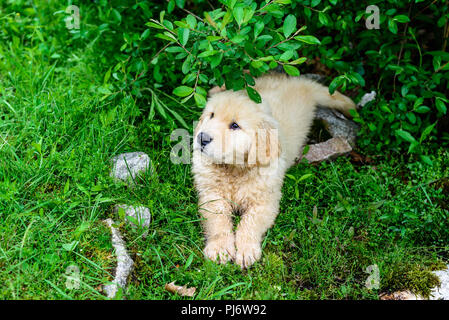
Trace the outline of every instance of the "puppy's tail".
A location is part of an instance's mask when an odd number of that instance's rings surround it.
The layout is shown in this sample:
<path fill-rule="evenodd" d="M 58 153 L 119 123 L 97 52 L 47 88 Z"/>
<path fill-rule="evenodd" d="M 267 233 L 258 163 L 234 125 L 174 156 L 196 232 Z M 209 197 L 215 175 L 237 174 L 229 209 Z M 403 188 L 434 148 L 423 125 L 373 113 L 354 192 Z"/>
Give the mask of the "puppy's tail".
<path fill-rule="evenodd" d="M 315 103 L 320 106 L 329 108 L 336 109 L 341 112 L 347 117 L 352 118 L 349 112 L 351 109 L 356 111 L 356 106 L 354 102 L 348 97 L 336 91 L 330 96 L 328 87 L 322 85 L 314 81 L 307 79 L 301 78 L 301 81 L 306 88 L 308 92 L 313 98 Z"/>

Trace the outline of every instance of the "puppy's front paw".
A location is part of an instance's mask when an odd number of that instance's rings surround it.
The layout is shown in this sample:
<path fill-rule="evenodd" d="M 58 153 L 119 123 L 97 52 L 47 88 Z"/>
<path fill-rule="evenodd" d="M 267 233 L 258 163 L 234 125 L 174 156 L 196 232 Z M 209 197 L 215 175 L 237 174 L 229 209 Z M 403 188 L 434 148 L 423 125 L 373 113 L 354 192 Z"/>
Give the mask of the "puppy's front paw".
<path fill-rule="evenodd" d="M 218 262 L 224 264 L 235 257 L 235 238 L 233 234 L 229 235 L 223 236 L 217 238 L 211 239 L 207 241 L 204 251 L 205 256 L 210 259 Z"/>
<path fill-rule="evenodd" d="M 237 238 L 236 243 L 237 252 L 236 254 L 235 261 L 242 269 L 247 268 L 253 264 L 261 258 L 262 252 L 260 242 L 255 241 L 242 238 L 241 239 Z"/>

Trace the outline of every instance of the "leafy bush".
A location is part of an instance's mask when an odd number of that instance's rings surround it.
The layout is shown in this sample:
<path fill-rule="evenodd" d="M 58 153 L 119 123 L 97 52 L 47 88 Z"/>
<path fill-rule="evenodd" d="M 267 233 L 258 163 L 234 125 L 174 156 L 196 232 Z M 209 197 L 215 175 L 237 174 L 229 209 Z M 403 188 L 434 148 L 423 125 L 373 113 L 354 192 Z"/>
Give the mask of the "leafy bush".
<path fill-rule="evenodd" d="M 287 74 L 298 77 L 300 73 L 296 66 L 305 62 L 306 58 L 298 54 L 307 45 L 319 45 L 320 41 L 315 36 L 304 34 L 306 26 L 298 28 L 296 15 L 289 14 L 284 17 L 283 4 L 291 1 L 278 1 L 259 6 L 255 1 L 222 1 L 224 7 L 208 12 L 204 12 L 204 19 L 189 13 L 184 19 L 172 22 L 164 19 L 165 12 L 161 12 L 159 20 L 152 19 L 147 25 L 160 30 L 155 36 L 168 41 L 165 51 L 171 54 L 173 59 L 182 61 L 183 85 L 176 87 L 173 93 L 187 101 L 193 96 L 197 105 L 201 107 L 205 105 L 207 92 L 204 86 L 208 86 L 212 83 L 221 86 L 225 84 L 226 88 L 236 90 L 246 89 L 250 98 L 257 102 L 261 102 L 261 96 L 252 88 L 254 84 L 254 78 L 281 65 Z M 158 63 L 158 56 L 153 59 L 152 63 Z"/>
<path fill-rule="evenodd" d="M 251 87 L 256 77 L 272 69 L 282 67 L 286 73 L 295 76 L 308 71 L 323 74 L 330 79 L 330 91 L 339 90 L 359 100 L 363 93 L 375 90 L 378 98 L 354 114 L 356 121 L 363 125 L 358 145 L 370 152 L 406 150 L 420 156 L 424 162 L 431 163 L 430 153 L 434 146 L 448 145 L 449 141 L 446 91 L 449 84 L 449 55 L 446 51 L 447 45 L 449 8 L 441 1 L 371 1 L 368 5 L 376 5 L 380 11 L 379 29 L 368 29 L 364 21 L 373 18 L 367 8 L 368 4 L 354 0 L 267 0 L 263 1 L 245 0 L 220 0 L 213 9 L 207 1 L 171 0 L 165 3 L 149 1 L 98 1 L 97 6 L 103 24 L 87 33 L 83 28 L 73 36 L 97 40 L 99 35 L 111 34 L 100 48 L 102 59 L 108 66 L 102 92 L 109 97 L 128 89 L 138 97 L 148 98 L 145 90 L 164 87 L 164 91 L 169 90 L 182 99 L 181 104 L 193 102 L 200 108 L 204 105 L 208 87 L 225 84 L 228 89 L 246 89 L 252 100 L 259 101 L 260 97 Z M 160 106 L 151 110 L 164 118 L 183 119 L 183 111 L 167 110 Z"/>

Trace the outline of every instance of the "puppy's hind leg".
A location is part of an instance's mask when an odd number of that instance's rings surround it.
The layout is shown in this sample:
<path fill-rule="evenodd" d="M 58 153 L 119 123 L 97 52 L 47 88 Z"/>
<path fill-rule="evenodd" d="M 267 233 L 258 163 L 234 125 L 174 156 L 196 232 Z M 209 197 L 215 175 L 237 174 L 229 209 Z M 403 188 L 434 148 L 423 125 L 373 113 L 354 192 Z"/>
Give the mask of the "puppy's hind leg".
<path fill-rule="evenodd" d="M 205 256 L 210 259 L 221 263 L 225 263 L 235 257 L 235 237 L 232 229 L 233 225 L 232 220 L 232 207 L 228 200 L 224 199 L 217 194 L 208 194 L 207 197 L 200 197 L 200 201 L 199 210 L 204 219 L 203 224 L 206 237 L 206 243 L 204 251 Z"/>

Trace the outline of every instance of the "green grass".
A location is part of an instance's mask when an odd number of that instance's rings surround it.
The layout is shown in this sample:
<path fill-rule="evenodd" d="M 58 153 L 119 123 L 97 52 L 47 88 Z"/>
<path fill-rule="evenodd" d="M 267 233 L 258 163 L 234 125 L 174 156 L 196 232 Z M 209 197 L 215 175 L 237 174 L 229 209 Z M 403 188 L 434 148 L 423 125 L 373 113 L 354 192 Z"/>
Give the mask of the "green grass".
<path fill-rule="evenodd" d="M 157 117 L 149 121 L 149 105 L 125 93 L 105 100 L 98 90 L 103 84 L 104 67 L 94 64 L 96 52 L 87 48 L 63 47 L 63 31 L 53 34 L 51 19 L 42 14 L 39 24 L 48 25 L 40 36 L 32 25 L 23 30 L 23 37 L 12 37 L 7 25 L 0 32 L 0 183 L 0 283 L 0 299 L 105 299 L 99 288 L 112 279 L 114 259 L 109 230 L 102 222 L 107 217 L 119 218 L 111 212 L 114 205 L 120 203 L 143 205 L 149 207 L 153 216 L 148 237 L 143 237 L 144 230 L 135 230 L 121 223 L 120 227 L 136 265 L 126 293 L 127 299 L 185 299 L 166 292 L 163 285 L 172 281 L 197 288 L 196 299 L 377 299 L 379 292 L 409 288 L 425 294 L 434 282 L 428 271 L 441 267 L 448 257 L 449 223 L 448 198 L 449 154 L 447 150 L 436 150 L 433 167 L 425 166 L 399 154 L 383 155 L 367 166 L 343 158 L 313 166 L 301 164 L 289 170 L 284 186 L 280 213 L 275 225 L 264 238 L 263 259 L 245 272 L 234 264 L 218 265 L 202 258 L 203 237 L 189 165 L 170 163 L 170 134 L 179 124 Z M 153 171 L 141 177 L 137 187 L 129 188 L 124 184 L 114 182 L 109 176 L 111 157 L 126 151 L 145 151 L 152 159 Z M 65 274 L 71 264 L 80 268 L 83 283 L 79 289 L 67 289 Z M 370 290 L 365 286 L 367 266 L 378 264 L 380 272 L 380 290 Z M 159 92 L 160 99 L 182 113 L 189 124 L 198 117 L 198 112 L 190 113 Z M 298 183 L 294 181 L 307 174 L 313 176 Z"/>

